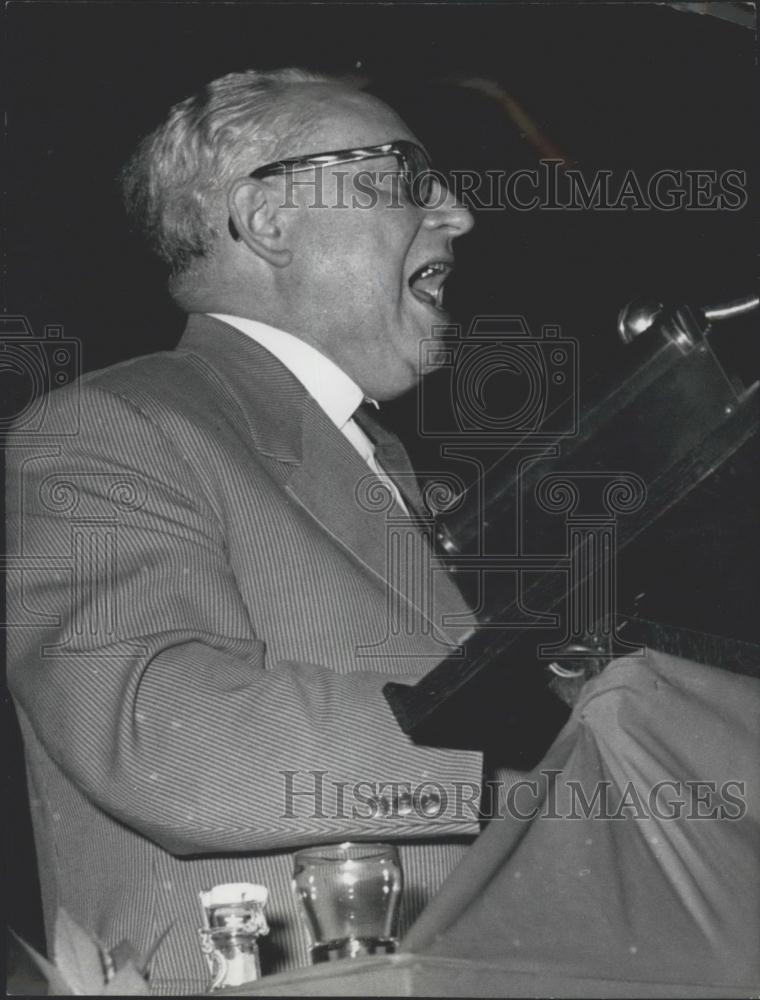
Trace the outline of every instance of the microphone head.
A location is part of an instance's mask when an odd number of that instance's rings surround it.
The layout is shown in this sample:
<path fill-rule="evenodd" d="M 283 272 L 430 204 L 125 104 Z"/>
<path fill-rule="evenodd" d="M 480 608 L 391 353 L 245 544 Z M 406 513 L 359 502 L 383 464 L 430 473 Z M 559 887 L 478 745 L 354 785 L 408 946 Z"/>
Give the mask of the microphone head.
<path fill-rule="evenodd" d="M 651 328 L 657 321 L 663 309 L 663 304 L 652 299 L 639 298 L 631 301 L 620 310 L 617 325 L 618 335 L 624 344 L 628 344 Z"/>

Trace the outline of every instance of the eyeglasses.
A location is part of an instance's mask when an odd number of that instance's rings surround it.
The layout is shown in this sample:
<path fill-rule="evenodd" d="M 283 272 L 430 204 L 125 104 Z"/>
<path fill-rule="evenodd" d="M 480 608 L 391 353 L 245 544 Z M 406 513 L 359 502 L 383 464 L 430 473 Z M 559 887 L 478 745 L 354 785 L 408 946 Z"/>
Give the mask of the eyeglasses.
<path fill-rule="evenodd" d="M 403 183 L 405 196 L 415 203 L 424 206 L 431 204 L 436 183 L 445 185 L 443 177 L 433 171 L 428 154 L 419 145 L 407 140 L 398 140 L 381 145 L 340 150 L 281 160 L 257 168 L 249 176 L 255 180 L 278 174 L 287 174 L 321 167 L 393 156 L 396 160 Z"/>

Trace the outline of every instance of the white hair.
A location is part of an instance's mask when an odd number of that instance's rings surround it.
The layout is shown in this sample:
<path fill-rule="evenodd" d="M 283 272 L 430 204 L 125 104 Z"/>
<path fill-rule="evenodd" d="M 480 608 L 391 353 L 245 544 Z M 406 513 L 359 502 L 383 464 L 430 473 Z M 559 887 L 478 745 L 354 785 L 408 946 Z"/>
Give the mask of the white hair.
<path fill-rule="evenodd" d="M 295 68 L 266 71 L 248 71 L 229 74 L 206 85 L 200 93 L 173 106 L 165 122 L 143 140 L 120 174 L 125 204 L 133 226 L 142 234 L 156 254 L 168 265 L 173 278 L 188 270 L 194 262 L 210 254 L 223 226 L 227 225 L 227 213 L 222 197 L 229 182 L 239 173 L 248 173 L 265 162 L 281 159 L 286 142 L 295 135 L 303 136 L 313 118 L 313 108 L 287 99 L 293 84 L 339 82 L 329 76 Z"/>

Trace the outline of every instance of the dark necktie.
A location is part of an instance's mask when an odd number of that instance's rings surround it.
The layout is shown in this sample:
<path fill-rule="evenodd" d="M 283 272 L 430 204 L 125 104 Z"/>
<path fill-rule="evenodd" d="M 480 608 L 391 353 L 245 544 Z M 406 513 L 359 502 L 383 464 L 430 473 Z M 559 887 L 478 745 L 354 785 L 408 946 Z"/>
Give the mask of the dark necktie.
<path fill-rule="evenodd" d="M 408 456 L 400 440 L 377 420 L 377 407 L 366 399 L 355 412 L 352 417 L 373 445 L 377 460 L 401 494 L 411 517 L 429 524 L 431 519 L 431 514 L 424 502 Z M 445 523 L 432 515 L 434 523 L 432 542 L 435 551 L 440 555 L 452 554 L 457 551 L 457 546 Z"/>
<path fill-rule="evenodd" d="M 374 404 L 365 400 L 352 416 L 355 421 L 373 445 L 377 461 L 399 491 L 410 514 L 419 518 L 425 516 L 424 506 L 408 456 L 400 440 L 377 420 L 377 409 Z"/>

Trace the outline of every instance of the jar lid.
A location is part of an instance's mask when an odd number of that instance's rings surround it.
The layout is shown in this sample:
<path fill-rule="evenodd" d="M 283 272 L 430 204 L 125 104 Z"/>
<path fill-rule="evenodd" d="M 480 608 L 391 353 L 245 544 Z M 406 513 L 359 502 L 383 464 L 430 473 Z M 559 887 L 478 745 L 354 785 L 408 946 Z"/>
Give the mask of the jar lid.
<path fill-rule="evenodd" d="M 202 905 L 206 907 L 211 907 L 233 905 L 245 902 L 253 902 L 263 906 L 267 903 L 268 895 L 268 890 L 266 886 L 260 884 L 246 883 L 230 883 L 215 886 L 208 890 L 199 893 Z"/>

